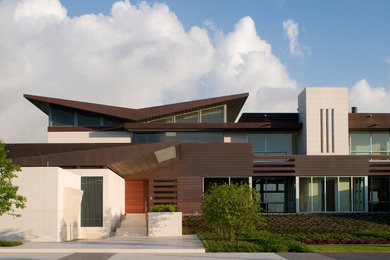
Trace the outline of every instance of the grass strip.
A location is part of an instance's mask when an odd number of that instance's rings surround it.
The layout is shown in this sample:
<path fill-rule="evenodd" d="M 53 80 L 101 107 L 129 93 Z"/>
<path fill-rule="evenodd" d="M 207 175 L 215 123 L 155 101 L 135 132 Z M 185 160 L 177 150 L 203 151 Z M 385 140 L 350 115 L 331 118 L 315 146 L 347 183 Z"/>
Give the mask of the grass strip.
<path fill-rule="evenodd" d="M 311 251 L 318 253 L 334 253 L 338 252 L 353 253 L 374 252 L 390 252 L 390 245 L 388 244 L 322 244 L 320 245 L 308 245 Z"/>

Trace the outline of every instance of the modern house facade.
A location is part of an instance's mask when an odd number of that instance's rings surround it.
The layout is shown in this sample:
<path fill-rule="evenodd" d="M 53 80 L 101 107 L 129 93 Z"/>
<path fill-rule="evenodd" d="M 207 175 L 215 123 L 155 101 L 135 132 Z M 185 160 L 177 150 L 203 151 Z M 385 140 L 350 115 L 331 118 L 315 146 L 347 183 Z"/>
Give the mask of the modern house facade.
<path fill-rule="evenodd" d="M 44 144 L 8 144 L 9 156 L 23 168 L 15 182 L 20 186 L 20 192 L 28 198 L 27 207 L 22 212 L 22 217 L 17 219 L 7 216 L 0 217 L 0 237 L 40 241 L 58 241 L 104 237 L 117 229 L 124 214 L 141 213 L 158 204 L 177 204 L 184 214 L 201 214 L 201 195 L 215 183 L 246 183 L 259 190 L 261 194 L 263 211 L 269 213 L 293 213 L 386 212 L 390 211 L 390 114 L 370 113 L 357 113 L 356 108 L 348 113 L 348 88 L 310 87 L 302 91 L 298 98 L 298 113 L 244 113 L 239 116 L 247 97 L 247 93 L 140 109 L 134 109 L 29 95 L 23 96 L 48 116 L 48 142 Z"/>

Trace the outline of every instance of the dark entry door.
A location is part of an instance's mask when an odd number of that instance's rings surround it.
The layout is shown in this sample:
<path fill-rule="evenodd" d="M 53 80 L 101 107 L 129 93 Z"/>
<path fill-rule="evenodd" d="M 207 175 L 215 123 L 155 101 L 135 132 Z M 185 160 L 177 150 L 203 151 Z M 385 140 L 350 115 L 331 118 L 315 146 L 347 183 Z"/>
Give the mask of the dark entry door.
<path fill-rule="evenodd" d="M 145 213 L 145 204 L 147 203 L 148 195 L 148 181 L 146 180 L 126 180 L 125 185 L 125 209 L 126 213 Z"/>

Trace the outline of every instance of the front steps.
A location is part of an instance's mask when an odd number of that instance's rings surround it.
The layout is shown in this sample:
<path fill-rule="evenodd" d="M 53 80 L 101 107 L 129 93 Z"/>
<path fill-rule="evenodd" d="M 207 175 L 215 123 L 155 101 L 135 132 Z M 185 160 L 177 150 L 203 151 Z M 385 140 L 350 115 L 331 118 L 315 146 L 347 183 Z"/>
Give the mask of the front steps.
<path fill-rule="evenodd" d="M 117 228 L 116 232 L 116 236 L 147 236 L 146 218 L 146 214 L 139 213 L 141 214 L 126 214 L 124 219 L 121 222 L 121 224 L 119 228 Z"/>

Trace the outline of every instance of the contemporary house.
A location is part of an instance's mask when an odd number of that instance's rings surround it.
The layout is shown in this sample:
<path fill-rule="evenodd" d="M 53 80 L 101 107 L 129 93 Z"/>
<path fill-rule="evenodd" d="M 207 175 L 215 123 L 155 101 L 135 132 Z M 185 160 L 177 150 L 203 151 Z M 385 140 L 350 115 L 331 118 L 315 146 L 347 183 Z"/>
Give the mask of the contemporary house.
<path fill-rule="evenodd" d="M 176 204 L 184 214 L 201 214 L 201 195 L 215 183 L 246 183 L 259 190 L 262 197 L 262 208 L 266 213 L 351 212 L 390 212 L 390 150 L 389 146 L 390 128 L 390 114 L 368 113 L 357 113 L 357 107 L 348 112 L 348 88 L 310 87 L 302 91 L 298 98 L 298 113 L 244 113 L 239 116 L 247 97 L 247 93 L 139 109 L 126 108 L 37 96 L 23 95 L 26 99 L 48 116 L 48 142 L 43 144 L 8 144 L 9 156 L 23 168 L 15 182 L 20 186 L 20 192 L 28 198 L 27 207 L 22 212 L 22 217 L 17 219 L 7 216 L 0 217 L 0 237 L 42 241 L 59 241 L 75 239 L 87 239 L 107 236 L 119 227 L 123 214 L 143 213 L 156 204 Z"/>

